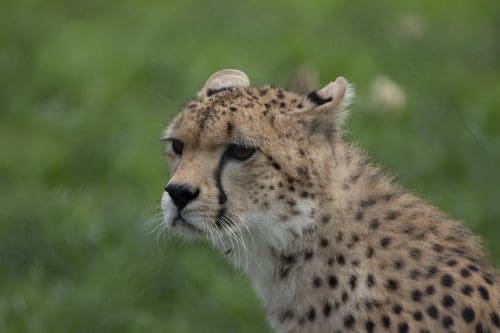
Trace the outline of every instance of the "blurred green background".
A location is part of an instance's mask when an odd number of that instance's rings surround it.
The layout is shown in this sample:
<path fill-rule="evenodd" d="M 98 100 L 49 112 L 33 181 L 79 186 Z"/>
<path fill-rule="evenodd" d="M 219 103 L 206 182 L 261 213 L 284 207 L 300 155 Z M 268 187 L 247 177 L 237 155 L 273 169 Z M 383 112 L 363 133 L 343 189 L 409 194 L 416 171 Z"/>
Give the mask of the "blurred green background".
<path fill-rule="evenodd" d="M 67 1 L 3 0 L 0 11 L 0 332 L 269 332 L 263 312 L 247 280 L 205 245 L 192 245 L 157 232 L 159 199 L 168 176 L 159 139 L 162 129 L 214 70 L 233 67 L 246 71 L 255 84 L 286 84 L 293 72 L 304 64 L 317 71 L 322 84 L 341 74 L 355 84 L 358 95 L 349 124 L 349 136 L 398 176 L 399 181 L 464 222 L 485 240 L 487 252 L 500 264 L 500 42 L 500 1 L 471 1 L 440 2 L 428 0 L 411 5 L 394 0 L 364 2 L 348 1 L 173 1 Z"/>

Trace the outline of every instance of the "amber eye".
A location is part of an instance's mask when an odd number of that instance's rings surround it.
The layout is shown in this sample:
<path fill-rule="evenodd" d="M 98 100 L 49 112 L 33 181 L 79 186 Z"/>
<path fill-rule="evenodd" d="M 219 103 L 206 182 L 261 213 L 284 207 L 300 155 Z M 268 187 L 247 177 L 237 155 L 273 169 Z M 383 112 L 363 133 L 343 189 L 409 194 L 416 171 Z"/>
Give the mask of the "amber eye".
<path fill-rule="evenodd" d="M 234 159 L 241 161 L 243 161 L 249 158 L 253 155 L 256 150 L 255 148 L 236 144 L 230 144 L 227 149 L 226 152 L 227 156 Z"/>
<path fill-rule="evenodd" d="M 182 155 L 184 146 L 184 143 L 181 141 L 174 139 L 171 140 L 172 149 L 176 155 Z"/>

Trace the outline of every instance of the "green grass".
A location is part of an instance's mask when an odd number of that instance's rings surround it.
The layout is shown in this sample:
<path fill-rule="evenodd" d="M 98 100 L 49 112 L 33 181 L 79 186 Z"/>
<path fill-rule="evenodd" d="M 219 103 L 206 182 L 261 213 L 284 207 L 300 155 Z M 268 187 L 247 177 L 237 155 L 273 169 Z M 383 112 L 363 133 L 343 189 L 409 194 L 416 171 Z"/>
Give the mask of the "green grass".
<path fill-rule="evenodd" d="M 409 6 L 395 0 L 371 2 L 337 1 L 209 1 L 48 1 L 4 0 L 0 9 L 0 319 L 0 332 L 269 332 L 262 310 L 247 280 L 238 274 L 207 246 L 187 244 L 155 236 L 152 222 L 168 175 L 159 138 L 163 127 L 215 69 L 235 67 L 245 70 L 255 84 L 285 84 L 291 73 L 304 63 L 319 71 L 322 84 L 342 74 L 356 85 L 358 96 L 349 125 L 349 138 L 359 142 L 376 160 L 398 174 L 398 180 L 465 223 L 485 239 L 487 252 L 500 264 L 500 173 L 500 47 L 498 41 L 500 6 L 498 1 L 456 1 L 451 4 L 427 0 Z M 374 106 L 369 97 L 373 80 L 380 74 L 389 76 L 405 90 L 408 105 L 399 113 Z"/>

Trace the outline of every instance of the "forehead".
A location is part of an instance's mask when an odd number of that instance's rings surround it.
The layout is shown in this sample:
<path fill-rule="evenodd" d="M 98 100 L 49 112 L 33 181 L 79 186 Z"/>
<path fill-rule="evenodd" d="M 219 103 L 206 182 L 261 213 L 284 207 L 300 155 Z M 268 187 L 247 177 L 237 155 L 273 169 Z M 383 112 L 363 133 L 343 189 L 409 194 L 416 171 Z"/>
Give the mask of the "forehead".
<path fill-rule="evenodd" d="M 199 145 L 217 145 L 232 141 L 236 142 L 240 141 L 259 140 L 264 136 L 269 136 L 270 126 L 270 120 L 281 112 L 288 109 L 292 99 L 288 94 L 296 95 L 282 90 L 268 87 L 262 88 L 252 88 L 245 89 L 234 89 L 226 91 L 188 103 L 174 120 L 167 130 L 166 137 L 171 137 L 183 140 L 186 144 Z"/>

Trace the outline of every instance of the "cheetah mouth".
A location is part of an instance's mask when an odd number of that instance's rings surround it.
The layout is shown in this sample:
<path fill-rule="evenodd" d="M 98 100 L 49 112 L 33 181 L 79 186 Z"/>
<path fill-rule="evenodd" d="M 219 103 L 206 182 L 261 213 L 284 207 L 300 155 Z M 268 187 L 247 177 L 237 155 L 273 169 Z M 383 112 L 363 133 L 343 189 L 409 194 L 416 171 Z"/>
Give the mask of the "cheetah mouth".
<path fill-rule="evenodd" d="M 181 215 L 178 215 L 174 220 L 172 224 L 172 226 L 180 226 L 180 227 L 188 230 L 191 232 L 202 234 L 204 231 L 198 227 L 197 227 L 183 218 Z"/>

